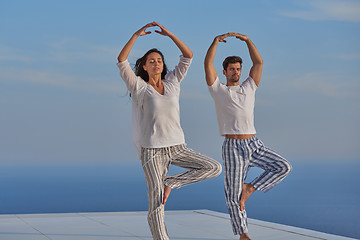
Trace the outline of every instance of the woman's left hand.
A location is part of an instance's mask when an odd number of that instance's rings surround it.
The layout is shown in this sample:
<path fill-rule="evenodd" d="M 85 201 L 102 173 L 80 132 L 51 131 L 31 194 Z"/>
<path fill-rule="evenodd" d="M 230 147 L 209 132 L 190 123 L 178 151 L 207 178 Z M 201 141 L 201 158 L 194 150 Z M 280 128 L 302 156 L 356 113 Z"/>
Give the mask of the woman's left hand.
<path fill-rule="evenodd" d="M 178 38 L 173 33 L 168 30 L 163 26 L 160 24 L 156 22 L 153 22 L 154 26 L 158 26 L 159 27 L 161 31 L 155 30 L 155 32 L 164 36 L 167 36 L 172 39 L 177 46 L 180 50 L 185 58 L 189 58 L 191 59 L 193 55 L 192 51 Z"/>
<path fill-rule="evenodd" d="M 163 26 L 160 24 L 156 22 L 154 22 L 155 25 L 159 27 L 160 27 L 161 31 L 155 30 L 155 32 L 165 36 L 170 36 L 168 35 L 173 34 Z"/>

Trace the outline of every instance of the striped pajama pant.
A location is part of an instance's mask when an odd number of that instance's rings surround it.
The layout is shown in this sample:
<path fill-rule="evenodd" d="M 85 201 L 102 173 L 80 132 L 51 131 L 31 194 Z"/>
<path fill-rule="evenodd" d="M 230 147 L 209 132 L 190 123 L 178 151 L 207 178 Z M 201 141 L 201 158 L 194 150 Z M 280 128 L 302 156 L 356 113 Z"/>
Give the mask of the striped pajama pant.
<path fill-rule="evenodd" d="M 283 180 L 290 172 L 292 168 L 290 164 L 282 157 L 270 149 L 264 146 L 262 141 L 255 136 L 248 139 L 233 139 L 225 138 L 222 148 L 223 159 L 224 163 L 224 186 L 226 201 L 231 220 L 232 228 L 235 235 L 246 233 L 248 232 L 246 211 L 241 211 L 239 203 L 242 191 L 242 187 L 245 182 L 246 176 L 250 167 L 258 167 L 263 169 L 264 171 L 261 175 L 254 179 L 251 183 L 256 189 L 265 192 L 267 192 Z"/>
<path fill-rule="evenodd" d="M 148 189 L 148 199 L 149 203 L 148 220 L 149 226 L 154 240 L 165 240 L 169 239 L 164 222 L 164 206 L 162 202 L 165 185 L 171 188 L 179 188 L 187 185 L 193 183 L 219 176 L 223 168 L 220 163 L 208 157 L 196 152 L 191 149 L 187 148 L 185 144 L 161 148 L 142 148 L 142 164 Z M 172 164 L 189 170 L 179 174 L 168 176 L 166 176 L 170 164 Z"/>

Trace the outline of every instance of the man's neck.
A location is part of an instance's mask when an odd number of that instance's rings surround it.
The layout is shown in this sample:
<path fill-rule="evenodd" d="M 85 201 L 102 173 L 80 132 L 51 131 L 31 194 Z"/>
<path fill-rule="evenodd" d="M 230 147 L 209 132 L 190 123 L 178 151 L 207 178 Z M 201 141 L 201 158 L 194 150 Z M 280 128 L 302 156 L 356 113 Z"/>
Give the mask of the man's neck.
<path fill-rule="evenodd" d="M 228 80 L 226 86 L 239 86 L 239 81 L 235 82 L 230 82 Z"/>

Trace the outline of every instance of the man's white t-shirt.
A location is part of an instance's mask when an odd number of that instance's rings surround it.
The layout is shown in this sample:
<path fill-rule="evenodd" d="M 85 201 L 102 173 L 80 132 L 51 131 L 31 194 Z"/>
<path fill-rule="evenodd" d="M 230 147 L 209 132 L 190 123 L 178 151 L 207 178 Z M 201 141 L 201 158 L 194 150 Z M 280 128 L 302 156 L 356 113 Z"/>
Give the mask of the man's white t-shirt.
<path fill-rule="evenodd" d="M 257 87 L 253 79 L 249 76 L 241 85 L 235 86 L 227 86 L 221 83 L 218 77 L 217 77 L 214 83 L 210 86 L 208 88 L 215 103 L 217 117 L 218 121 L 219 129 L 221 135 L 232 134 L 255 134 L 256 132 L 254 125 L 255 92 Z"/>

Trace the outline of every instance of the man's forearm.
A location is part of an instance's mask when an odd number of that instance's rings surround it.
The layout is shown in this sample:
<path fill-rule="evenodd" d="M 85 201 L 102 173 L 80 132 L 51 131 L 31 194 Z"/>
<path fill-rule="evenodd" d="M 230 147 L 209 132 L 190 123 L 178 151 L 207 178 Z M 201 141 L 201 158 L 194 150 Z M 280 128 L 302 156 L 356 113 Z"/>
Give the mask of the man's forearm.
<path fill-rule="evenodd" d="M 246 39 L 246 41 L 245 41 L 249 50 L 250 56 L 253 63 L 253 65 L 250 71 L 250 74 L 249 74 L 252 78 L 257 86 L 259 86 L 261 78 L 263 65 L 263 61 L 261 56 L 255 46 L 250 39 Z"/>
<path fill-rule="evenodd" d="M 218 43 L 219 42 L 217 38 L 215 38 L 209 48 L 206 55 L 205 60 L 205 68 L 206 66 L 207 65 L 212 65 L 215 57 Z"/>
<path fill-rule="evenodd" d="M 208 50 L 204 61 L 204 65 L 206 78 L 206 83 L 207 81 L 208 86 L 211 86 L 214 82 L 217 76 L 216 70 L 214 66 L 213 67 L 213 63 L 215 56 L 218 43 L 219 41 L 217 36 L 213 41 Z"/>
<path fill-rule="evenodd" d="M 249 52 L 251 59 L 254 65 L 257 64 L 262 64 L 263 62 L 262 58 L 260 54 L 253 43 L 250 39 L 249 37 L 245 42 L 246 42 Z"/>

